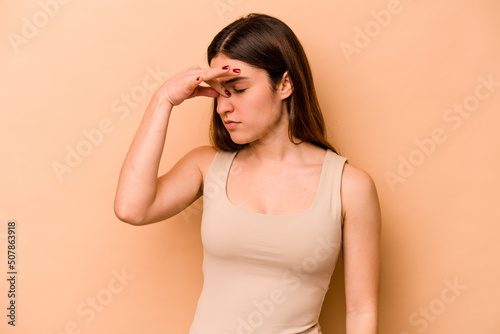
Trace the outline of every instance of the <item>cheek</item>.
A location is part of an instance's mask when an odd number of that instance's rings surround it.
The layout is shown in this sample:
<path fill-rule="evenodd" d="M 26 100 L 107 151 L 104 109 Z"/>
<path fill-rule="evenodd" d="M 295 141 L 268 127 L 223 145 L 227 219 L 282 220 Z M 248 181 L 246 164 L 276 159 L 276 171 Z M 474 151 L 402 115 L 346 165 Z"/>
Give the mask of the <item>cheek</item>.
<path fill-rule="evenodd" d="M 242 94 L 241 99 L 245 110 L 250 111 L 255 114 L 268 114 L 276 107 L 275 104 L 276 104 L 273 98 L 274 96 L 268 87 L 263 88 L 259 87 L 255 87 L 255 89 L 250 90 Z"/>

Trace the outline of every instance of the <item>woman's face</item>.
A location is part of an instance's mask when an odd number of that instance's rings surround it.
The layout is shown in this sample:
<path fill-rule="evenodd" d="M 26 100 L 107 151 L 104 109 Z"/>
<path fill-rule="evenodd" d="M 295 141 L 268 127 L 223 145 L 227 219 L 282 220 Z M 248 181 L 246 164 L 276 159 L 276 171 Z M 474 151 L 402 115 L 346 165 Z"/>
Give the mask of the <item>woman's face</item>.
<path fill-rule="evenodd" d="M 231 70 L 238 69 L 242 72 L 238 77 L 230 79 L 217 79 L 224 89 L 229 91 L 231 95 L 227 97 L 221 96 L 217 99 L 217 112 L 220 116 L 233 141 L 237 144 L 245 144 L 257 141 L 266 141 L 283 132 L 288 135 L 288 118 L 284 101 L 291 93 L 284 92 L 287 88 L 287 83 L 280 83 L 275 91 L 273 90 L 266 71 L 252 66 L 244 62 L 232 59 L 222 55 L 218 55 L 211 60 L 211 69 L 229 65 Z"/>

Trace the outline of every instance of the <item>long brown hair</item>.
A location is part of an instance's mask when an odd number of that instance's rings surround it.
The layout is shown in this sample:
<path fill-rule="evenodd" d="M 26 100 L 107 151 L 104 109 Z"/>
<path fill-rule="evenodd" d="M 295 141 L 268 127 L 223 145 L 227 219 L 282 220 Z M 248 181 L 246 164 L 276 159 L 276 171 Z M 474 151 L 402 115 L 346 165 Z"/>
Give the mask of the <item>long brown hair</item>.
<path fill-rule="evenodd" d="M 283 22 L 273 17 L 262 14 L 250 14 L 231 23 L 217 34 L 209 46 L 207 52 L 208 64 L 215 57 L 220 54 L 236 60 L 242 61 L 267 72 L 272 88 L 275 89 L 287 70 L 293 87 L 293 93 L 286 100 L 289 117 L 289 125 L 288 134 L 291 141 L 296 138 L 303 142 L 308 142 L 324 149 L 329 149 L 336 152 L 332 145 L 326 139 L 325 124 L 316 94 L 309 64 L 304 51 L 298 39 L 291 29 Z M 210 128 L 210 138 L 214 148 L 230 151 L 234 151 L 241 147 L 232 141 L 217 111 L 217 99 L 214 99 L 213 113 Z"/>

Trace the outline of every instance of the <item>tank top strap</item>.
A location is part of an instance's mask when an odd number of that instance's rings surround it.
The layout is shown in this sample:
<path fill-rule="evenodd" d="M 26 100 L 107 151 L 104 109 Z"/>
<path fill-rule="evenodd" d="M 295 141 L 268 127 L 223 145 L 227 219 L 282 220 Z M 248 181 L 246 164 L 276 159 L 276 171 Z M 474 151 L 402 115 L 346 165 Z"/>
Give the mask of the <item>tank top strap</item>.
<path fill-rule="evenodd" d="M 327 151 L 323 168 L 325 169 L 322 181 L 318 190 L 319 192 L 318 197 L 321 201 L 320 205 L 326 205 L 336 221 L 343 223 L 342 218 L 341 188 L 341 182 L 344 166 L 347 161 L 347 158 L 341 156 L 328 149 Z"/>
<path fill-rule="evenodd" d="M 209 199 L 215 199 L 215 198 L 225 194 L 228 175 L 234 157 L 237 153 L 237 151 L 232 152 L 228 151 L 218 150 L 215 155 L 213 160 L 209 168 L 205 177 L 204 188 L 204 202 Z"/>

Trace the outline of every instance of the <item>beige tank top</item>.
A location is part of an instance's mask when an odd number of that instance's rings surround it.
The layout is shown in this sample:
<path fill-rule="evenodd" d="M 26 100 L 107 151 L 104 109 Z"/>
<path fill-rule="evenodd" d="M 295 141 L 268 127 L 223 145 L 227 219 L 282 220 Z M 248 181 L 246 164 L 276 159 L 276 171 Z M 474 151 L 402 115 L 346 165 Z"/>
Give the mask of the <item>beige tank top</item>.
<path fill-rule="evenodd" d="M 328 149 L 323 163 L 318 190 L 313 204 L 302 213 L 287 215 L 269 215 L 253 212 L 239 207 L 230 202 L 226 193 L 226 185 L 229 171 L 236 152 L 218 151 L 207 172 L 204 185 L 203 210 L 201 233 L 204 252 L 203 267 L 204 281 L 195 316 L 189 334 L 320 334 L 321 330 L 318 321 L 321 309 L 338 256 L 342 242 L 341 199 L 340 194 L 341 176 L 346 159 Z"/>

